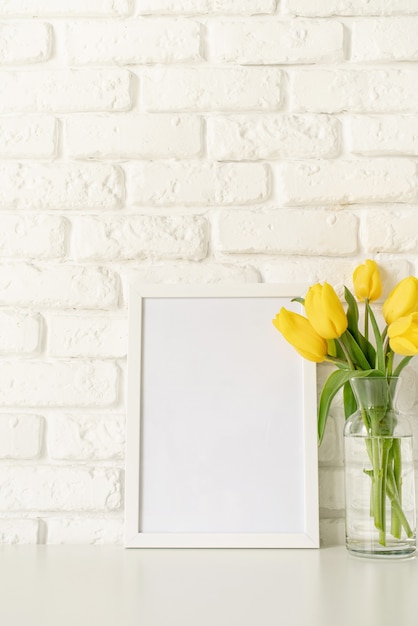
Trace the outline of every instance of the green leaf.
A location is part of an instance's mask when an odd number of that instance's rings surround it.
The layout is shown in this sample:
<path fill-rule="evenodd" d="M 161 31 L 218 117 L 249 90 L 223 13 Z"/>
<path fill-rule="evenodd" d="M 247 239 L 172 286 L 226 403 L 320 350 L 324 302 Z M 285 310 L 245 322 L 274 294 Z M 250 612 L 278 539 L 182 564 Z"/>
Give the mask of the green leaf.
<path fill-rule="evenodd" d="M 346 359 L 345 354 L 338 340 L 331 340 L 334 341 L 335 347 L 335 356 L 339 358 L 344 360 Z"/>
<path fill-rule="evenodd" d="M 295 297 L 291 299 L 291 302 L 297 302 L 303 305 L 303 307 L 305 303 L 305 299 L 301 297 Z"/>
<path fill-rule="evenodd" d="M 369 303 L 370 302 L 366 302 L 366 306 L 369 314 L 369 318 L 372 326 L 375 338 L 376 348 L 376 357 L 375 368 L 381 372 L 385 373 L 385 360 L 384 353 L 383 340 L 375 317 L 372 309 Z"/>
<path fill-rule="evenodd" d="M 357 401 L 353 392 L 350 382 L 345 382 L 343 389 L 343 395 L 344 411 L 345 419 L 348 419 L 357 409 Z"/>
<path fill-rule="evenodd" d="M 373 368 L 375 363 L 376 352 L 373 346 L 363 334 L 359 331 L 359 314 L 357 302 L 353 295 L 347 287 L 345 287 L 345 298 L 348 305 L 347 315 L 348 323 L 348 329 L 358 344 L 368 362 L 368 367 Z"/>
<path fill-rule="evenodd" d="M 360 347 L 348 329 L 342 336 L 341 339 L 345 345 L 348 349 L 353 362 L 355 364 L 363 370 L 368 370 L 372 369 L 370 364 L 367 359 Z"/>
<path fill-rule="evenodd" d="M 359 316 L 358 307 L 357 303 L 353 295 L 347 287 L 344 287 L 345 293 L 345 298 L 348 305 L 347 316 L 348 324 L 348 328 L 352 335 L 358 340 L 358 336 L 359 332 L 358 327 Z"/>
<path fill-rule="evenodd" d="M 319 445 L 322 441 L 332 400 L 341 388 L 351 379 L 355 377 L 365 377 L 376 372 L 373 370 L 335 370 L 329 377 L 325 383 L 321 393 L 318 410 L 318 433 Z"/>
<path fill-rule="evenodd" d="M 370 367 L 374 367 L 375 362 L 376 358 L 376 351 L 373 345 L 365 338 L 363 334 L 359 333 L 358 342 L 361 349 L 363 353 L 367 359 Z"/>
<path fill-rule="evenodd" d="M 413 357 L 414 356 L 406 356 L 400 361 L 392 375 L 395 377 L 398 377 L 404 368 L 406 366 L 407 366 L 410 361 Z"/>

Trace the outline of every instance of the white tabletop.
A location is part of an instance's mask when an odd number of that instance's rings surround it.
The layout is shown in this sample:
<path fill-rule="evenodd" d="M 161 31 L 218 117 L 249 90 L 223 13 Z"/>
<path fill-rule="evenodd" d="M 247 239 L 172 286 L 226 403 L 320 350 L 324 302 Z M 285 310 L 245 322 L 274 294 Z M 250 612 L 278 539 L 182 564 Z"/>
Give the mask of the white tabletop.
<path fill-rule="evenodd" d="M 1 546 L 0 551 L 0 624 L 7 626 L 305 626 L 390 626 L 416 626 L 418 622 L 418 563 L 416 558 L 402 561 L 376 561 L 350 556 L 343 547 L 309 550 L 128 550 L 119 547 L 79 546 Z"/>

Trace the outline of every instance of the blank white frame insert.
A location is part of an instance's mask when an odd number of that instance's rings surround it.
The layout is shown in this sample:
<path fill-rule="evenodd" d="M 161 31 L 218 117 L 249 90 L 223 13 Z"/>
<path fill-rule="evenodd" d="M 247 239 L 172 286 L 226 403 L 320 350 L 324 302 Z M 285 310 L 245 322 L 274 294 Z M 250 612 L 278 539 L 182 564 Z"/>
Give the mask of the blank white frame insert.
<path fill-rule="evenodd" d="M 131 285 L 129 304 L 128 392 L 125 547 L 190 547 L 319 548 L 316 394 L 316 367 L 297 354 L 274 327 L 271 321 L 282 306 L 300 313 L 301 305 L 290 301 L 307 290 L 303 285 L 255 285 L 214 286 Z"/>

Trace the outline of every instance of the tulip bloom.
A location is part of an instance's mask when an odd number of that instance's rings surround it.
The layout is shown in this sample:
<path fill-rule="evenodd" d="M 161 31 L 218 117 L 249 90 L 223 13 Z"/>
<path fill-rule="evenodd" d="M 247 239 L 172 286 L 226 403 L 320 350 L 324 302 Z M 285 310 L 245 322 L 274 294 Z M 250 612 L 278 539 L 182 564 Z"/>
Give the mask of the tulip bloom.
<path fill-rule="evenodd" d="M 405 356 L 413 356 L 418 354 L 418 311 L 406 316 L 398 319 L 388 326 L 388 331 L 389 341 L 391 349 L 397 354 Z"/>
<path fill-rule="evenodd" d="M 309 289 L 305 299 L 305 309 L 308 319 L 318 334 L 325 339 L 334 339 L 339 337 L 346 331 L 348 324 L 347 317 L 340 301 L 332 286 L 325 282 L 323 286 L 319 284 L 314 285 Z"/>
<path fill-rule="evenodd" d="M 296 350 L 305 359 L 318 363 L 324 361 L 327 354 L 327 342 L 314 329 L 308 320 L 301 315 L 282 308 L 273 321 L 274 326 L 279 330 L 284 337 Z"/>
<path fill-rule="evenodd" d="M 398 319 L 409 315 L 414 312 L 418 311 L 418 279 L 412 276 L 404 279 L 392 290 L 383 306 L 383 315 L 387 324 L 391 324 Z"/>
<path fill-rule="evenodd" d="M 382 283 L 378 267 L 375 261 L 370 260 L 366 260 L 364 264 L 358 266 L 353 273 L 353 282 L 355 294 L 358 300 L 362 301 L 367 300 L 371 302 L 377 300 L 380 296 L 382 292 Z"/>

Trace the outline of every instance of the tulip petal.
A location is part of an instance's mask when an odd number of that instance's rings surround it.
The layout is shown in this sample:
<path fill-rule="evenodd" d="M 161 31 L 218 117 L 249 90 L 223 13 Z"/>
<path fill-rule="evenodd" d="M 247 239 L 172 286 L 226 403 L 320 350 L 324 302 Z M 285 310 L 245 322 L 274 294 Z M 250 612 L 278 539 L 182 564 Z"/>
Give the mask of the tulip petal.
<path fill-rule="evenodd" d="M 391 324 L 400 318 L 408 315 L 414 312 L 418 311 L 418 280 L 413 275 L 402 280 L 391 292 L 383 305 L 383 315 L 388 325 Z"/>
<path fill-rule="evenodd" d="M 301 315 L 282 308 L 273 321 L 274 326 L 279 330 L 284 337 L 296 350 L 303 358 L 318 363 L 324 361 L 327 354 L 327 344 L 326 340 L 319 336 L 307 319 Z"/>
<path fill-rule="evenodd" d="M 388 326 L 389 343 L 392 350 L 396 353 L 405 356 L 413 356 L 418 354 L 418 313 L 415 312 L 407 316 L 398 319 Z"/>
<path fill-rule="evenodd" d="M 395 337 L 389 341 L 391 349 L 397 354 L 404 356 L 413 356 L 418 354 L 418 347 L 414 345 L 411 341 L 404 337 Z"/>
<path fill-rule="evenodd" d="M 353 277 L 353 283 L 355 292 L 357 299 L 361 301 L 368 300 L 371 302 L 379 298 L 382 292 L 382 283 L 378 267 L 375 261 L 371 260 L 366 260 L 365 263 L 359 266 L 354 270 Z"/>
<path fill-rule="evenodd" d="M 334 339 L 339 337 L 344 333 L 347 328 L 348 323 L 346 314 L 338 297 L 331 285 L 325 282 L 323 286 L 319 284 L 314 285 L 309 289 L 305 299 L 305 311 L 310 322 L 319 335 L 327 339 Z"/>

